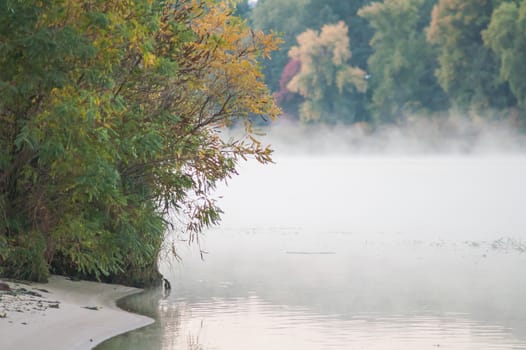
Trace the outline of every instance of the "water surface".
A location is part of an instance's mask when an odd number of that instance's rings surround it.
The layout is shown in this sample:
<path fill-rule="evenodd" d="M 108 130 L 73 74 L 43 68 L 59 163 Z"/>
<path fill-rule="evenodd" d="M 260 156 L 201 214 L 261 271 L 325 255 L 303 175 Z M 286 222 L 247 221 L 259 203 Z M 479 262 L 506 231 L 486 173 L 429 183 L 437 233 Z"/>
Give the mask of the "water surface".
<path fill-rule="evenodd" d="M 224 196 L 221 203 L 226 213 L 222 225 L 205 233 L 201 248 L 208 252 L 202 262 L 197 247 L 180 246 L 183 263 L 163 261 L 162 269 L 174 288 L 169 296 L 157 290 L 129 298 L 126 306 L 157 318 L 157 324 L 114 338 L 96 349 L 308 349 L 526 349 L 526 279 L 526 220 L 522 209 L 526 207 L 526 157 L 495 156 L 377 157 L 295 157 L 278 159 L 276 165 L 264 167 L 249 164 L 242 168 L 241 174 L 218 192 Z"/>

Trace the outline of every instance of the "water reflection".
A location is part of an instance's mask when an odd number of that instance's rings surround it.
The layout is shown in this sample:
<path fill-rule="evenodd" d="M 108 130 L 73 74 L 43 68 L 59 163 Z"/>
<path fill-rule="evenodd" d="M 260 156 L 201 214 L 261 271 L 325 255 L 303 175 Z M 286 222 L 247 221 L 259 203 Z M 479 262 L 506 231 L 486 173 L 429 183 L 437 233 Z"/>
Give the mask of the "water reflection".
<path fill-rule="evenodd" d="M 388 316 L 377 314 L 357 314 L 348 319 L 316 314 L 304 309 L 270 304 L 256 297 L 240 300 L 221 300 L 192 307 L 192 318 L 183 318 L 183 327 L 188 333 L 187 338 L 172 339 L 172 343 L 162 349 L 192 349 L 191 345 L 198 345 L 204 349 L 339 349 L 347 348 L 368 349 L 422 349 L 441 346 L 450 349 L 501 349 L 526 348 L 525 344 L 514 338 L 509 329 L 499 326 L 473 321 L 465 314 L 421 315 L 404 314 Z"/>
<path fill-rule="evenodd" d="M 291 245 L 300 246 L 302 251 L 308 252 L 319 246 L 318 233 L 295 233 L 283 229 L 271 234 L 251 230 L 243 233 L 220 230 L 208 233 L 207 241 L 214 251 L 203 263 L 198 258 L 198 253 L 189 248 L 184 257 L 184 266 L 164 272 L 172 279 L 173 293 L 165 299 L 159 289 L 127 299 L 125 306 L 157 318 L 156 324 L 111 340 L 96 349 L 187 349 L 370 349 L 374 350 L 443 348 L 452 349 L 526 349 L 526 307 L 522 301 L 526 284 L 521 277 L 526 271 L 526 255 L 519 249 L 499 247 L 488 241 L 438 241 L 428 242 L 408 239 L 401 234 L 397 240 L 385 243 L 381 235 L 368 237 L 347 233 L 326 233 L 331 239 L 325 244 L 334 254 L 287 254 Z M 220 250 L 225 239 L 232 248 L 246 247 L 244 252 L 236 256 Z M 266 254 L 255 255 L 252 247 L 265 247 Z M 254 244 L 247 247 L 247 239 Z"/>
<path fill-rule="evenodd" d="M 156 324 L 107 341 L 96 349 L 228 350 L 255 349 L 365 349 L 370 350 L 415 349 L 526 349 L 526 278 L 526 221 L 521 211 L 526 205 L 526 159 L 518 157 L 502 159 L 356 159 L 297 159 L 267 170 L 264 182 L 254 182 L 253 169 L 245 169 L 248 176 L 232 183 L 223 206 L 227 213 L 223 227 L 207 232 L 202 248 L 210 252 L 203 263 L 196 248 L 181 247 L 182 264 L 163 262 L 162 271 L 172 284 L 172 294 L 164 298 L 159 290 L 128 298 L 126 306 L 157 318 Z"/>

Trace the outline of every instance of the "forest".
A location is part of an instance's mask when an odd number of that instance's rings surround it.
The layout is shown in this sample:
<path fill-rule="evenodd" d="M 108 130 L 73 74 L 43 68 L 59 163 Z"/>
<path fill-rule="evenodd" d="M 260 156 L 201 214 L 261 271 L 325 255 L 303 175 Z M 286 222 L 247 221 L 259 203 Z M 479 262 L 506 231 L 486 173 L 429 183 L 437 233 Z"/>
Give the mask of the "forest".
<path fill-rule="evenodd" d="M 409 118 L 439 117 L 454 113 L 470 117 L 493 119 L 509 119 L 519 127 L 524 127 L 526 100 L 526 82 L 523 78 L 526 73 L 526 0 L 397 0 L 372 1 L 302 0 L 259 0 L 252 9 L 248 7 L 244 14 L 256 29 L 281 33 L 284 43 L 263 66 L 266 80 L 286 115 L 306 123 L 351 123 L 364 122 L 375 125 L 383 123 L 402 123 Z"/>

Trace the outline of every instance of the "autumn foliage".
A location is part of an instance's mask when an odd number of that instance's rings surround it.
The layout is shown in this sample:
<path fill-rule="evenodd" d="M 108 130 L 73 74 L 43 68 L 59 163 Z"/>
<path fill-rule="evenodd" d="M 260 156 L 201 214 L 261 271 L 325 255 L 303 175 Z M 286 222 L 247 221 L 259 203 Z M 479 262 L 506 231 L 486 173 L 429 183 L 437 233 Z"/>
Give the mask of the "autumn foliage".
<path fill-rule="evenodd" d="M 334 122 L 340 117 L 351 120 L 355 119 L 353 102 L 350 96 L 356 92 L 365 92 L 367 85 L 364 71 L 349 64 L 351 53 L 347 27 L 342 21 L 334 25 L 324 25 L 320 32 L 308 30 L 301 34 L 297 38 L 298 45 L 291 48 L 289 52 L 290 59 L 300 61 L 300 70 L 287 84 L 288 90 L 300 94 L 306 100 L 301 104 L 299 115 L 305 121 L 311 121 L 322 120 L 328 122 Z"/>
<path fill-rule="evenodd" d="M 273 54 L 273 60 L 264 61 L 267 82 L 276 91 L 279 103 L 307 123 L 346 123 L 367 122 L 378 126 L 383 123 L 405 123 L 407 119 L 464 115 L 475 120 L 508 118 L 519 128 L 526 128 L 526 81 L 523 77 L 525 73 L 526 43 L 525 36 L 526 0 L 357 0 L 353 1 L 323 0 L 259 0 L 250 17 L 257 28 L 282 32 L 284 43 L 281 50 Z M 346 84 L 347 90 L 343 96 L 333 83 L 339 69 L 331 63 L 333 52 L 329 45 L 346 46 L 351 54 L 344 64 L 363 71 L 367 88 L 365 93 L 351 83 Z M 288 53 L 293 53 L 295 60 L 301 61 L 301 72 L 291 79 Z M 280 78 L 290 82 L 288 89 L 282 89 Z M 354 81 L 358 84 L 360 74 L 355 70 Z M 337 37 L 328 34 L 329 28 Z"/>
<path fill-rule="evenodd" d="M 253 157 L 262 162 L 269 162 L 271 150 L 254 138 L 250 121 L 253 116 L 276 117 L 279 112 L 263 81 L 258 62 L 276 48 L 277 41 L 274 36 L 251 30 L 244 21 L 232 15 L 235 4 L 228 1 L 203 0 L 163 1 L 120 0 L 98 1 L 45 1 L 0 2 L 0 232 L 0 274 L 20 278 L 45 281 L 50 271 L 141 285 L 157 281 L 156 264 L 166 230 L 172 228 L 176 219 L 191 236 L 218 221 L 220 212 L 210 194 L 216 184 L 234 174 L 238 160 Z M 243 120 L 246 133 L 242 139 L 226 140 L 220 136 L 221 128 Z"/>

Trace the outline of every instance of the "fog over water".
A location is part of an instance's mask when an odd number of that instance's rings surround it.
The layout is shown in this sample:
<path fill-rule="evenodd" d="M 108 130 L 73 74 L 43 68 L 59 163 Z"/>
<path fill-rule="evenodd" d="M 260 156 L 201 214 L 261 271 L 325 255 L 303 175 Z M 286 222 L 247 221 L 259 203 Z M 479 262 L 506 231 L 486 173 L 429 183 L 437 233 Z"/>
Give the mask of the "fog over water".
<path fill-rule="evenodd" d="M 262 139 L 273 145 L 278 155 L 304 154 L 311 155 L 315 154 L 330 155 L 338 154 L 351 156 L 363 154 L 368 155 L 422 155 L 445 154 L 467 154 L 471 155 L 484 154 L 523 154 L 526 150 L 526 138 L 513 123 L 500 120 L 491 121 L 482 119 L 478 120 L 469 119 L 465 117 L 450 117 L 446 118 L 425 118 L 409 119 L 399 125 L 381 125 L 375 128 L 364 124 L 327 126 L 321 125 L 303 126 L 285 121 L 279 121 L 272 123 L 268 129 L 261 129 L 265 133 Z M 235 134 L 235 130 L 230 133 Z"/>
<path fill-rule="evenodd" d="M 459 120 L 442 122 L 430 121 L 409 123 L 403 127 L 388 127 L 372 132 L 362 127 L 300 128 L 277 124 L 263 139 L 275 147 L 275 164 L 261 165 L 254 161 L 241 164 L 239 174 L 216 190 L 224 215 L 220 225 L 205 232 L 198 246 L 177 245 L 183 262 L 163 261 L 161 271 L 173 284 L 171 295 L 161 298 L 158 290 L 130 299 L 129 306 L 154 315 L 158 321 L 155 325 L 109 341 L 99 349 L 288 349 L 414 349 L 526 349 L 526 281 L 523 277 L 526 272 L 526 167 L 525 138 L 507 125 Z M 204 260 L 200 259 L 200 249 L 205 250 Z"/>
<path fill-rule="evenodd" d="M 312 157 L 276 157 L 276 165 L 261 167 L 251 164 L 244 166 L 240 172 L 241 176 L 232 181 L 226 190 L 220 204 L 225 212 L 222 227 L 293 227 L 371 233 L 387 232 L 394 233 L 407 233 L 437 238 L 468 237 L 489 237 L 493 235 L 518 236 L 526 232 L 526 223 L 522 209 L 526 203 L 526 188 L 524 181 L 526 174 L 526 161 L 522 156 L 443 156 L 337 157 L 316 156 Z"/>
<path fill-rule="evenodd" d="M 505 124 L 473 123 L 461 119 L 441 123 L 429 121 L 419 122 L 403 127 L 386 127 L 375 132 L 367 132 L 362 127 L 301 129 L 280 125 L 270 130 L 265 138 L 275 149 L 274 164 L 262 166 L 253 161 L 241 165 L 240 175 L 218 190 L 222 198 L 220 205 L 225 212 L 221 226 L 264 227 L 298 226 L 304 228 L 319 228 L 367 233 L 374 232 L 407 233 L 445 238 L 455 235 L 462 237 L 488 237 L 494 235 L 514 236 L 526 234 L 526 221 L 521 210 L 526 202 L 526 187 L 524 183 L 526 173 L 525 138 Z"/>

